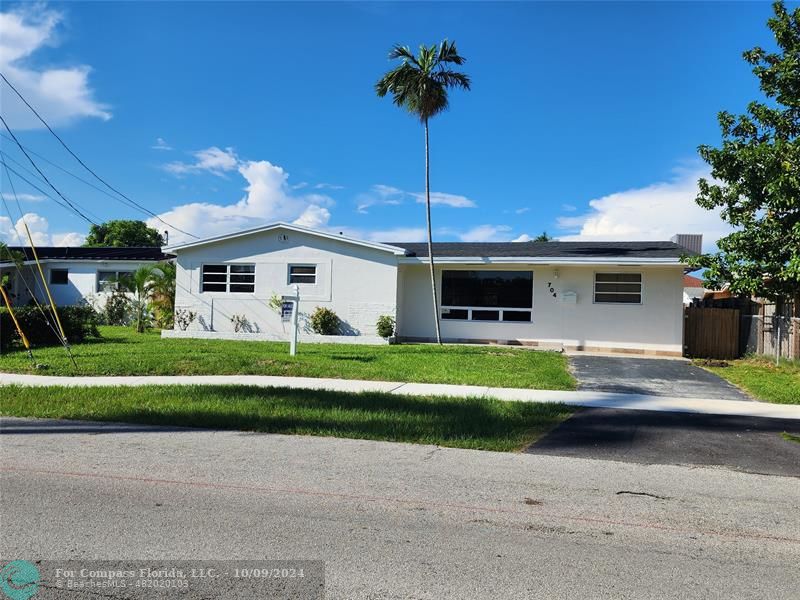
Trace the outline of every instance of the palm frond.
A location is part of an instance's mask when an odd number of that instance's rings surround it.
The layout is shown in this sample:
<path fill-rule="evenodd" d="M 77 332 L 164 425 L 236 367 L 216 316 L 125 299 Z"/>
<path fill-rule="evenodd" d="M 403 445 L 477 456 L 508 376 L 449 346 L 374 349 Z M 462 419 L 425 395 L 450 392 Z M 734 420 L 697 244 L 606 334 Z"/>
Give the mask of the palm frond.
<path fill-rule="evenodd" d="M 450 42 L 446 39 L 440 43 L 438 54 L 438 61 L 441 63 L 451 63 L 461 65 L 467 60 L 458 54 L 455 42 Z"/>
<path fill-rule="evenodd" d="M 390 60 L 402 59 L 405 61 L 407 61 L 419 66 L 416 58 L 413 53 L 408 46 L 403 46 L 396 44 L 390 52 L 388 56 Z"/>
<path fill-rule="evenodd" d="M 459 88 L 469 90 L 471 82 L 469 76 L 465 74 L 446 69 L 442 69 L 435 72 L 430 77 L 447 88 Z"/>
<path fill-rule="evenodd" d="M 449 105 L 448 88 L 457 88 L 469 90 L 471 82 L 467 75 L 444 67 L 443 64 L 463 64 L 464 58 L 458 55 L 455 43 L 445 40 L 441 44 L 428 46 L 420 45 L 416 57 L 407 46 L 396 45 L 389 54 L 390 58 L 403 60 L 401 64 L 385 74 L 375 85 L 376 94 L 380 97 L 391 95 L 394 104 L 415 115 L 423 122 L 447 109 Z"/>

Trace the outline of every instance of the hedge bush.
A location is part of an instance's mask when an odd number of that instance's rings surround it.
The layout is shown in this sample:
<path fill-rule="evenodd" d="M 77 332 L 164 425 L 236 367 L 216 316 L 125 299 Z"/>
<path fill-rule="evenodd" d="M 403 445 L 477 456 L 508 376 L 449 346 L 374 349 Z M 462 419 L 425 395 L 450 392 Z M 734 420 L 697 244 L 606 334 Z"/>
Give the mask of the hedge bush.
<path fill-rule="evenodd" d="M 385 339 L 387 339 L 393 336 L 395 331 L 395 319 L 389 315 L 381 315 L 378 319 L 376 325 L 376 331 L 379 336 Z"/>
<path fill-rule="evenodd" d="M 70 344 L 82 342 L 89 338 L 99 337 L 98 324 L 98 316 L 95 310 L 89 306 L 66 306 L 58 308 L 58 313 L 66 335 Z M 59 338 L 51 328 L 38 308 L 34 306 L 14 307 L 14 312 L 24 333 L 33 346 L 44 346 L 60 344 Z M 23 346 L 10 314 L 6 308 L 0 308 L 0 349 L 6 351 L 13 345 Z M 47 306 L 43 306 L 44 310 L 53 326 L 57 327 Z"/>
<path fill-rule="evenodd" d="M 311 328 L 315 333 L 323 335 L 335 335 L 339 332 L 340 320 L 334 311 L 323 307 L 316 307 L 310 318 Z"/>

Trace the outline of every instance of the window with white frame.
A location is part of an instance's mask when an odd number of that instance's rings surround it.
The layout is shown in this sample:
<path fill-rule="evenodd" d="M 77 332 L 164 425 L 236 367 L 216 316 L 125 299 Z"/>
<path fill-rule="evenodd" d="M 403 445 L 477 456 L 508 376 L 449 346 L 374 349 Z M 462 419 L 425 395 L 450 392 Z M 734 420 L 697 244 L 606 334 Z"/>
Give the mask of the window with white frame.
<path fill-rule="evenodd" d="M 204 264 L 201 271 L 201 292 L 255 293 L 255 264 Z"/>
<path fill-rule="evenodd" d="M 316 265 L 289 265 L 288 270 L 288 284 L 316 284 Z"/>
<path fill-rule="evenodd" d="M 127 278 L 132 275 L 132 271 L 98 271 L 97 276 L 97 284 L 96 288 L 97 292 L 111 292 L 116 289 L 121 289 L 129 291 L 129 287 L 126 283 Z"/>
<path fill-rule="evenodd" d="M 595 273 L 594 284 L 594 303 L 642 304 L 642 273 Z"/>
<path fill-rule="evenodd" d="M 526 271 L 444 270 L 442 274 L 442 305 L 441 318 L 447 320 L 494 321 L 499 322 L 528 322 L 532 321 L 533 295 L 533 272 Z"/>
<path fill-rule="evenodd" d="M 68 269 L 51 269 L 50 274 L 49 283 L 52 285 L 64 285 L 68 284 Z"/>

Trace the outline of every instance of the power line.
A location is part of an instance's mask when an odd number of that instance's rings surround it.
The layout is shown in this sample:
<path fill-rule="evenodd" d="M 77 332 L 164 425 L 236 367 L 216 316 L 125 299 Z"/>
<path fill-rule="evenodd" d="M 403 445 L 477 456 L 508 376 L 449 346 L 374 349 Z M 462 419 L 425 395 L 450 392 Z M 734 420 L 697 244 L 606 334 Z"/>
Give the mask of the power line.
<path fill-rule="evenodd" d="M 62 202 L 32 182 L 12 167 L 8 165 L 4 159 L 0 158 L 0 164 L 5 168 L 7 179 L 11 180 L 9 173 L 13 173 L 19 178 L 33 188 L 66 210 L 79 216 L 83 216 L 78 212 L 77 212 L 70 206 Z M 79 207 L 88 214 L 96 219 L 101 220 L 101 219 L 83 207 Z M 27 168 L 26 171 L 30 172 Z"/>
<path fill-rule="evenodd" d="M 46 323 L 60 341 L 64 343 L 61 336 L 36 297 L 35 293 L 31 289 L 20 267 L 9 250 L 10 260 L 13 264 L 19 276 L 31 299 L 41 313 Z M 12 223 L 14 219 L 4 194 L 0 190 L 0 198 Z M 14 197 L 21 214 L 21 221 L 25 222 L 17 195 L 13 185 L 9 179 Z M 35 284 L 39 289 L 40 292 L 44 292 L 38 278 L 34 277 Z M 50 307 L 51 312 L 54 309 Z"/>
<path fill-rule="evenodd" d="M 82 161 L 56 133 L 45 120 L 4 75 L 1 71 L 0 77 L 15 93 L 59 142 L 70 155 L 94 177 L 109 189 L 137 207 L 144 212 L 157 219 L 164 224 L 173 229 L 196 239 L 200 238 L 175 226 L 165 221 L 155 213 L 142 205 L 136 202 L 112 186 Z"/>
<path fill-rule="evenodd" d="M 75 212 L 89 223 L 92 224 L 97 225 L 75 206 L 53 185 L 26 151 L 14 134 L 1 114 L 0 116 L 0 120 L 19 148 L 32 164 L 34 168 L 44 180 L 66 203 L 72 207 Z"/>
<path fill-rule="evenodd" d="M 31 154 L 79 181 L 113 199 L 122 202 L 127 206 L 135 209 L 139 209 L 134 205 L 126 202 L 104 189 L 81 177 L 73 173 L 67 169 L 51 161 L 42 155 L 27 147 L 26 150 Z M 0 149 L 0 154 L 4 154 L 8 159 L 27 171 L 30 172 L 9 154 L 1 150 Z M 0 137 L 1 137 L 13 142 L 13 140 L 1 132 L 0 133 Z"/>

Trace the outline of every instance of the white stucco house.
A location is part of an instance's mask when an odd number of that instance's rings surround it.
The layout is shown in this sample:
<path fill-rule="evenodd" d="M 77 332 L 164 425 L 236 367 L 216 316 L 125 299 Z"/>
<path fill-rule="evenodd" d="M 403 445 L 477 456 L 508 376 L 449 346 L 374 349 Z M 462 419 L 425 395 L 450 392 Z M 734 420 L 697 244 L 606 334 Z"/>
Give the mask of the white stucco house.
<path fill-rule="evenodd" d="M 449 342 L 507 343 L 556 348 L 681 355 L 683 339 L 683 277 L 686 267 L 681 257 L 691 252 L 675 242 L 551 242 L 465 243 L 434 243 L 442 338 Z M 177 270 L 176 310 L 197 315 L 185 330 L 164 331 L 163 336 L 287 340 L 290 327 L 270 301 L 273 296 L 291 295 L 296 286 L 300 293 L 301 340 L 378 343 L 375 325 L 380 314 L 396 318 L 396 338 L 401 341 L 430 341 L 435 335 L 426 243 L 377 243 L 283 223 L 276 224 L 168 247 L 163 250 L 176 256 Z M 341 336 L 315 336 L 307 326 L 307 316 L 318 306 L 333 309 L 343 322 Z"/>
<path fill-rule="evenodd" d="M 165 254 L 157 247 L 90 248 L 78 247 L 36 247 L 37 253 L 54 302 L 59 306 L 89 303 L 102 310 L 105 300 L 117 284 L 120 275 L 133 272 L 141 266 L 171 259 L 170 255 Z M 8 288 L 14 305 L 25 305 L 30 303 L 32 293 L 40 303 L 49 303 L 30 247 L 20 247 L 10 246 L 9 250 L 24 255 L 24 261 L 19 267 L 7 259 L 0 259 L 0 275 L 7 275 L 9 280 Z"/>

